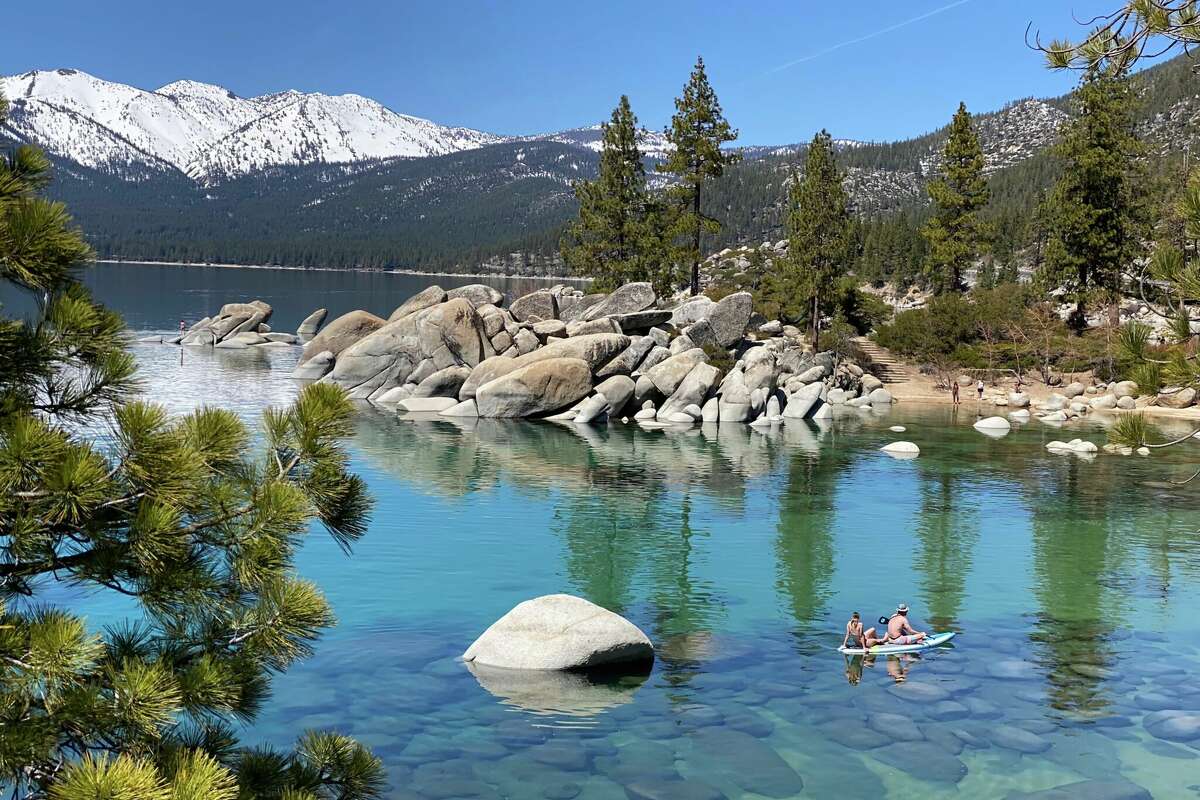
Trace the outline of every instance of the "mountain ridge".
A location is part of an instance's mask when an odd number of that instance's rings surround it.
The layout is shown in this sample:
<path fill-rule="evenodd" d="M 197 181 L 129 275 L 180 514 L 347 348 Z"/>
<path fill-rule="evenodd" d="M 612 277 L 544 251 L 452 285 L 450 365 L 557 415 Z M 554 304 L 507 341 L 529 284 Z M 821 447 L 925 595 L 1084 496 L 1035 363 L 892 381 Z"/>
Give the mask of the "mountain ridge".
<path fill-rule="evenodd" d="M 565 224 L 576 212 L 572 183 L 596 175 L 602 128 L 597 124 L 532 136 L 500 137 L 473 131 L 481 137 L 458 141 L 443 154 L 369 156 L 346 162 L 333 160 L 317 139 L 294 132 L 279 149 L 298 158 L 240 159 L 219 147 L 190 176 L 154 154 L 154 148 L 73 113 L 70 99 L 43 121 L 77 121 L 76 159 L 49 148 L 57 170 L 50 194 L 67 202 L 100 256 L 129 259 L 462 271 L 561 272 L 556 246 Z M 993 202 L 1011 236 L 1019 236 L 1038 192 L 1052 183 L 1056 167 L 1048 149 L 1070 111 L 1069 97 L 1016 99 L 999 109 L 975 115 L 993 186 Z M 705 238 L 705 251 L 781 238 L 788 183 L 802 167 L 807 144 L 735 147 L 745 156 L 704 194 L 709 213 L 723 221 L 720 235 Z M 899 214 L 918 220 L 929 208 L 925 185 L 936 170 L 946 127 L 893 143 L 838 140 L 838 157 L 856 213 L 874 219 Z M 145 99 L 136 88 L 114 85 L 118 97 L 75 100 L 111 122 L 145 110 L 131 99 L 185 106 L 196 125 L 228 134 L 242 124 L 262 133 L 252 112 L 289 115 L 289 128 L 311 130 L 302 92 L 292 90 L 263 96 L 252 108 L 224 88 L 182 79 L 159 88 L 166 93 Z M 1181 151 L 1200 126 L 1200 88 L 1184 55 L 1133 76 L 1142 100 L 1138 128 L 1163 157 Z M 645 129 L 640 136 L 652 187 L 660 187 L 670 179 L 652 168 L 669 151 L 664 133 Z M 47 144 L 41 128 L 28 118 L 0 130 L 0 138 Z M 274 142 L 258 140 L 259 151 Z"/>

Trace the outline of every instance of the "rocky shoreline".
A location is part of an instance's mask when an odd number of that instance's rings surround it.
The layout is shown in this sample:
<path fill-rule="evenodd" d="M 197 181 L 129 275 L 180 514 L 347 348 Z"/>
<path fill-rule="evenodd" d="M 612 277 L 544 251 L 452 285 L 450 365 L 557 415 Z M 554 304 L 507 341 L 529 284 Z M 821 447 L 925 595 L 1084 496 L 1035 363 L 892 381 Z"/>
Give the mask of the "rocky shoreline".
<path fill-rule="evenodd" d="M 609 294 L 588 294 L 564 284 L 536 291 L 507 302 L 500 291 L 480 283 L 447 291 L 433 285 L 401 304 L 386 320 L 361 310 L 334 319 L 307 343 L 293 376 L 339 384 L 354 398 L 404 411 L 457 417 L 544 418 L 582 424 L 629 418 L 645 427 L 717 422 L 775 425 L 789 418 L 826 418 L 835 404 L 858 406 L 890 404 L 893 399 L 878 379 L 855 364 L 806 348 L 798 329 L 755 317 L 749 293 L 732 294 L 717 302 L 701 295 L 665 309 L 648 283 L 630 283 Z"/>
<path fill-rule="evenodd" d="M 316 309 L 293 334 L 271 330 L 272 307 L 261 300 L 228 304 L 178 336 L 146 338 L 178 345 L 235 349 L 304 346 L 292 376 L 300 380 L 331 382 L 343 387 L 352 398 L 403 411 L 455 417 L 540 418 L 584 424 L 614 420 L 633 421 L 646 428 L 717 422 L 770 426 L 792 419 L 830 417 L 833 404 L 862 407 L 890 405 L 894 400 L 875 375 L 829 351 L 813 353 L 797 328 L 756 316 L 749 293 L 734 293 L 716 302 L 703 295 L 672 304 L 662 302 L 648 283 L 630 283 L 609 294 L 590 293 L 563 283 L 510 299 L 491 286 L 476 284 L 446 290 L 433 285 L 406 300 L 385 319 L 365 310 L 352 311 L 325 324 L 326 310 Z"/>

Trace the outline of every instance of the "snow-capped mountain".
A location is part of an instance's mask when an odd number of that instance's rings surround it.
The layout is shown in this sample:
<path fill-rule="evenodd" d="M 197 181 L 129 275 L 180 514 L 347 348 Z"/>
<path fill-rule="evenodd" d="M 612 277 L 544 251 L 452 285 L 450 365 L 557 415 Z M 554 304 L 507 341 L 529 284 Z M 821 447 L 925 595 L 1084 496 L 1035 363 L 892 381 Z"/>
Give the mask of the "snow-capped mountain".
<path fill-rule="evenodd" d="M 33 141 L 55 154 L 88 167 L 110 171 L 137 179 L 150 172 L 174 169 L 205 183 L 277 165 L 354 162 L 385 158 L 444 155 L 501 141 L 501 137 L 470 129 L 441 126 L 427 120 L 395 113 L 373 100 L 353 94 L 335 96 L 290 91 L 244 99 L 221 87 L 192 81 L 178 81 L 151 91 L 106 81 L 76 70 L 33 71 L 0 80 L 0 90 L 10 99 L 11 109 L 7 126 L 17 137 Z"/>
<path fill-rule="evenodd" d="M 525 141 L 551 141 L 583 148 L 597 153 L 601 152 L 603 145 L 603 130 L 600 124 L 544 134 L 522 137 L 518 138 Z M 644 157 L 655 159 L 664 159 L 670 154 L 672 147 L 663 132 L 643 128 L 638 131 L 638 146 Z"/>

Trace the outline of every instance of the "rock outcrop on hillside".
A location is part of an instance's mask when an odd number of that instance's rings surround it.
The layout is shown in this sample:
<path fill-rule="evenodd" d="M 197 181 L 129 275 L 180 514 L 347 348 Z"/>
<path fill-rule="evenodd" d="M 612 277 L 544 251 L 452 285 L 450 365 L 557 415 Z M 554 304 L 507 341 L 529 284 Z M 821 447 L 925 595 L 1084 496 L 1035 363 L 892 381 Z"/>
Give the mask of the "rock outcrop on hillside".
<path fill-rule="evenodd" d="M 839 364 L 831 353 L 810 353 L 796 328 L 756 317 L 749 293 L 735 293 L 716 301 L 700 296 L 666 308 L 648 283 L 631 283 L 607 295 L 590 294 L 562 285 L 536 291 L 508 302 L 495 290 L 480 284 L 447 292 L 434 285 L 409 299 L 384 320 L 364 311 L 352 312 L 332 322 L 307 345 L 293 376 L 339 384 L 354 398 L 415 413 L 506 418 L 541 417 L 587 425 L 631 417 L 644 426 L 691 425 L 701 421 L 769 425 L 820 414 L 823 406 L 842 404 L 863 407 L 891 402 L 885 391 L 854 364 Z"/>

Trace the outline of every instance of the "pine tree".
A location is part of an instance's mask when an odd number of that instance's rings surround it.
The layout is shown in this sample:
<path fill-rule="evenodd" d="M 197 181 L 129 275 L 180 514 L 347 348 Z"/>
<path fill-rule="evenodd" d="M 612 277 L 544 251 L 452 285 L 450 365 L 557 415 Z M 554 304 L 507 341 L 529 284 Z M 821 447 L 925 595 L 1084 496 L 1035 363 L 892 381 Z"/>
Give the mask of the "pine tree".
<path fill-rule="evenodd" d="M 1040 213 L 1045 217 L 1047 240 L 1038 281 L 1047 289 L 1065 285 L 1077 302 L 1070 324 L 1078 331 L 1086 327 L 1086 302 L 1089 292 L 1097 291 L 1114 307 L 1120 292 L 1122 271 L 1139 254 L 1146 215 L 1143 194 L 1145 181 L 1138 160 L 1144 151 L 1134 130 L 1131 89 L 1127 79 L 1094 70 L 1086 73 L 1074 97 L 1076 113 L 1062 131 L 1054 152 L 1063 164 L 1063 172 Z"/>
<path fill-rule="evenodd" d="M 680 249 L 678 261 L 691 264 L 690 290 L 692 295 L 699 294 L 699 265 L 702 253 L 701 242 L 703 233 L 719 233 L 721 223 L 703 213 L 702 190 L 706 181 L 720 177 L 728 166 L 741 159 L 737 154 L 722 151 L 722 144 L 737 139 L 737 133 L 724 117 L 720 104 L 708 80 L 702 58 L 698 58 L 682 96 L 675 100 L 676 110 L 666 134 L 674 148 L 665 163 L 658 166 L 659 171 L 675 175 L 680 182 L 669 192 L 677 211 L 674 222 L 681 236 L 690 241 Z"/>
<path fill-rule="evenodd" d="M 648 195 L 644 165 L 638 145 L 638 124 L 627 96 L 622 96 L 608 123 L 602 124 L 603 140 L 598 176 L 594 181 L 578 181 L 574 190 L 579 203 L 579 216 L 569 227 L 560 246 L 564 261 L 574 272 L 594 278 L 596 290 L 610 291 L 630 281 L 650 281 L 660 296 L 673 295 L 678 283 L 670 253 L 669 236 L 663 230 L 670 225 L 665 209 Z"/>
<path fill-rule="evenodd" d="M 928 192 L 935 205 L 934 214 L 922 231 L 930 249 L 925 264 L 925 274 L 936 293 L 960 292 L 965 289 L 965 274 L 986 245 L 986 227 L 979 217 L 979 211 L 986 205 L 989 195 L 984 169 L 985 164 L 981 146 L 965 104 L 961 103 L 950 126 L 949 138 L 944 148 L 940 177 L 929 184 Z"/>
<path fill-rule="evenodd" d="M 269 676 L 308 654 L 315 639 L 333 620 L 319 589 L 296 576 L 293 556 L 314 518 L 346 547 L 361 536 L 369 503 L 362 482 L 347 471 L 347 456 L 337 442 L 350 431 L 352 408 L 338 388 L 310 385 L 290 409 L 267 411 L 261 448 L 231 412 L 207 408 L 174 420 L 161 408 L 132 398 L 136 383 L 121 318 L 93 302 L 74 274 L 92 255 L 62 206 L 39 197 L 49 178 L 49 162 L 39 150 L 23 145 L 0 157 L 0 280 L 35 299 L 38 311 L 31 319 L 0 318 L 0 787 L 24 800 L 306 798 L 378 798 L 384 786 L 380 761 L 342 734 L 306 733 L 292 752 L 239 748 L 232 723 L 252 721 L 269 691 Z M 56 582 L 130 597 L 138 604 L 138 620 L 96 634 L 83 615 L 90 594 L 47 592 Z"/>
<path fill-rule="evenodd" d="M 807 317 L 812 345 L 817 350 L 819 343 L 820 320 L 828 303 L 836 298 L 837 280 L 846 273 L 850 253 L 851 221 L 842 175 L 835 162 L 831 135 L 823 130 L 815 135 L 808 149 L 803 177 L 794 174 L 789 193 L 789 210 L 786 223 L 789 239 L 788 257 L 768 279 L 765 295 L 779 308 L 784 316 L 796 320 Z"/>

